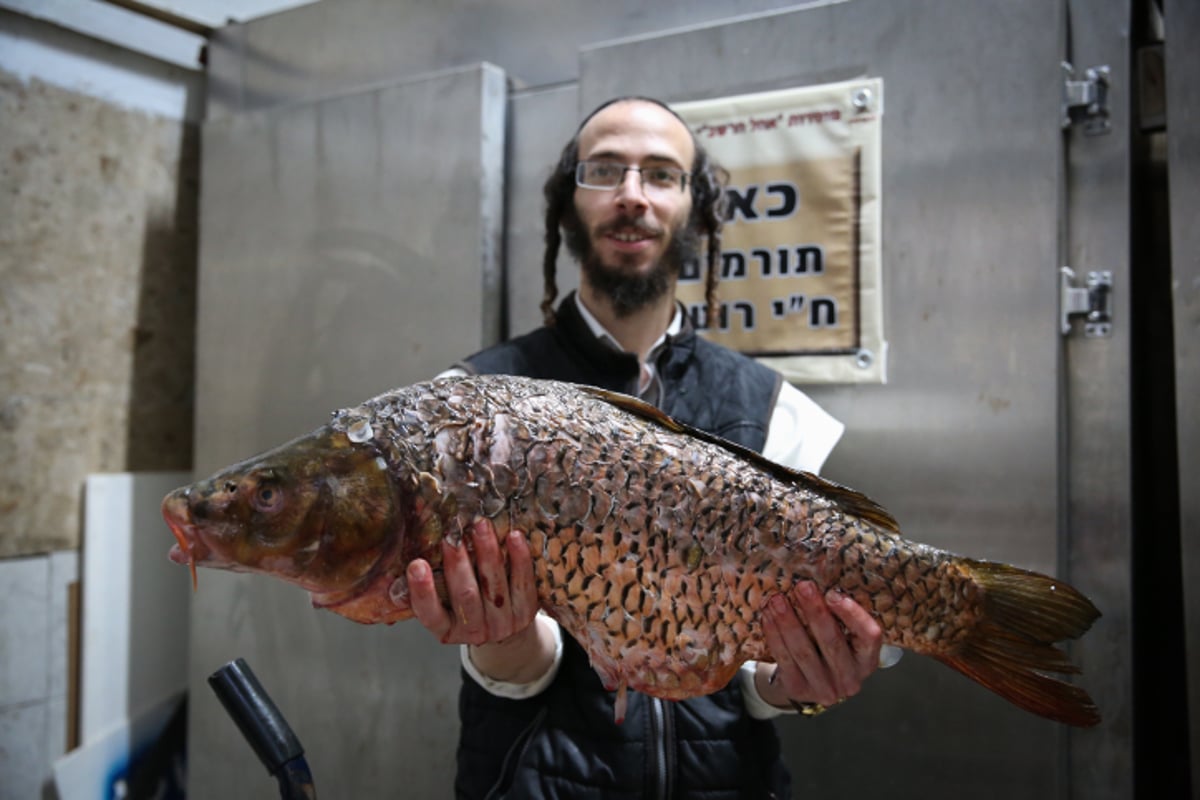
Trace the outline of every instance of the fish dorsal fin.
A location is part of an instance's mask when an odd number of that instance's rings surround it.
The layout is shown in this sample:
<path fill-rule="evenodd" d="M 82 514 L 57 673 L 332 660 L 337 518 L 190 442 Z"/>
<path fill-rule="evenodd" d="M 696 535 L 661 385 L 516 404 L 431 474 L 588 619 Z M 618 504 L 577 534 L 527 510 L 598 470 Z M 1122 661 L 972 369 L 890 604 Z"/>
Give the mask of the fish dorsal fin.
<path fill-rule="evenodd" d="M 770 460 L 753 450 L 713 434 L 680 422 L 656 407 L 636 397 L 591 386 L 577 385 L 578 389 L 627 412 L 674 432 L 685 434 L 718 446 L 759 467 L 781 481 L 793 484 L 833 500 L 843 512 L 863 519 L 884 530 L 899 534 L 899 525 L 888 511 L 860 492 L 811 473 L 797 470 Z"/>

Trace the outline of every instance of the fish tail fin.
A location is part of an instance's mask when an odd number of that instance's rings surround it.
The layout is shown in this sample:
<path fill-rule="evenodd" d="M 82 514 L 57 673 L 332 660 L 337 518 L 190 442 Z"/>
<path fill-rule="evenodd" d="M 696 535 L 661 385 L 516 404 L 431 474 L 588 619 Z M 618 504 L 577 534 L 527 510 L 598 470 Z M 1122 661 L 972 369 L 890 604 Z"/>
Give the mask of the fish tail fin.
<path fill-rule="evenodd" d="M 1002 564 L 964 559 L 964 563 L 984 592 L 985 616 L 955 653 L 934 656 L 1028 712 L 1070 725 L 1090 728 L 1100 722 L 1099 710 L 1084 689 L 1044 673 L 1077 674 L 1081 671 L 1053 643 L 1080 637 L 1101 614 L 1081 592 L 1066 584 L 1041 574 Z"/>

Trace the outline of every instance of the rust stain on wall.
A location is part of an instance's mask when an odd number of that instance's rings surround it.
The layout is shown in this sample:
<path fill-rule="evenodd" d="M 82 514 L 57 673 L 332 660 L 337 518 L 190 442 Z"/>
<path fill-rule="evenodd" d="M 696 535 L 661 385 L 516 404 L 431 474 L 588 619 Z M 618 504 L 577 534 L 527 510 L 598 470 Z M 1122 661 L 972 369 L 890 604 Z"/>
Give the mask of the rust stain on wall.
<path fill-rule="evenodd" d="M 124 108 L 37 81 L 26 83 L 0 70 L 0 558 L 79 546 L 83 483 L 90 472 L 191 469 L 192 450 L 198 150 L 198 132 L 193 125 Z"/>

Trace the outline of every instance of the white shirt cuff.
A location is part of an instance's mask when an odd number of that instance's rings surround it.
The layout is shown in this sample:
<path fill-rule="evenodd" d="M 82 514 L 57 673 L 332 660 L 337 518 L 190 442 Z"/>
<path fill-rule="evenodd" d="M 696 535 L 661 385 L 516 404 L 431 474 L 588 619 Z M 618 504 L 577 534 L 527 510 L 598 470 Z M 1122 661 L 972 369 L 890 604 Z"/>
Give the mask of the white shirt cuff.
<path fill-rule="evenodd" d="M 768 720 L 779 716 L 799 713 L 794 709 L 777 707 L 765 701 L 758 692 L 754 678 L 757 666 L 757 661 L 748 661 L 743 663 L 739 670 L 744 704 L 748 714 L 753 718 L 761 720 Z"/>
<path fill-rule="evenodd" d="M 739 677 L 742 683 L 742 691 L 745 707 L 749 715 L 756 719 L 764 720 L 783 715 L 799 713 L 796 709 L 778 707 L 766 702 L 759 693 L 754 679 L 757 661 L 747 661 L 739 668 Z M 885 643 L 881 648 L 878 667 L 885 669 L 894 666 L 901 658 L 903 649 Z"/>
<path fill-rule="evenodd" d="M 555 651 L 553 661 L 545 673 L 529 683 L 514 683 L 495 680 L 481 673 L 471 660 L 468 645 L 461 645 L 460 655 L 463 668 L 470 677 L 486 691 L 494 696 L 518 700 L 533 697 L 544 691 L 556 677 L 562 660 L 563 650 L 563 641 L 560 626 L 548 616 L 539 612 L 533 623 L 549 627 L 555 639 Z"/>

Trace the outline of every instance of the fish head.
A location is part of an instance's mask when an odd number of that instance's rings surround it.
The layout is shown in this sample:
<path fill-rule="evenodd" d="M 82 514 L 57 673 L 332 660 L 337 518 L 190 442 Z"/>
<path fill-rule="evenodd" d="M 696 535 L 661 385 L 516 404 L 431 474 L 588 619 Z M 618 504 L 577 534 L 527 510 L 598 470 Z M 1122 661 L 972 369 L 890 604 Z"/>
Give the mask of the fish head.
<path fill-rule="evenodd" d="M 177 541 L 168 555 L 173 562 L 191 565 L 194 585 L 197 566 L 272 575 L 319 593 L 346 591 L 362 581 L 386 552 L 400 526 L 393 481 L 378 450 L 369 442 L 355 441 L 345 433 L 326 426 L 313 433 L 226 468 L 208 478 L 172 491 L 162 502 L 162 513 Z"/>

